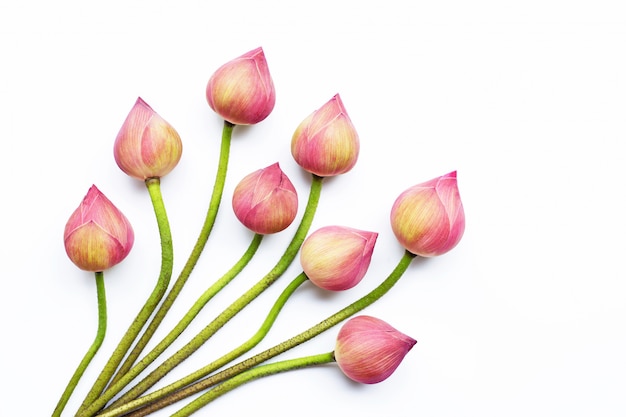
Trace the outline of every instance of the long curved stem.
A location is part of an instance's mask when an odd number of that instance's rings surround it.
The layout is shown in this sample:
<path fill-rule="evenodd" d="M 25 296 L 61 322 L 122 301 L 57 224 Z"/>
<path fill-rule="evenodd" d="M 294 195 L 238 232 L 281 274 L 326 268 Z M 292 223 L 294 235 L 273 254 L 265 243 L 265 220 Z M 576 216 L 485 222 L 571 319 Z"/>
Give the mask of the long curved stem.
<path fill-rule="evenodd" d="M 262 365 L 250 369 L 227 380 L 196 399 L 178 411 L 171 415 L 171 417 L 185 417 L 189 416 L 214 400 L 240 386 L 247 383 L 260 378 L 288 371 L 334 362 L 334 352 L 308 356 Z"/>
<path fill-rule="evenodd" d="M 173 269 L 173 247 L 169 223 L 162 197 L 159 178 L 150 178 L 145 181 L 153 206 L 159 230 L 162 254 L 160 275 L 152 292 L 118 344 L 79 409 L 77 415 L 81 415 L 99 396 L 102 392 L 124 356 L 167 290 Z"/>
<path fill-rule="evenodd" d="M 305 331 L 281 343 L 230 367 L 163 398 L 147 407 L 140 409 L 128 416 L 134 417 L 145 416 L 148 412 L 153 412 L 211 387 L 235 376 L 286 351 L 307 341 L 327 330 L 370 305 L 379 299 L 391 289 L 403 275 L 416 255 L 406 251 L 398 264 L 386 279 L 369 293 Z"/>
<path fill-rule="evenodd" d="M 230 152 L 230 146 L 234 125 L 229 122 L 224 121 L 218 167 L 211 198 L 205 220 L 198 238 L 184 267 L 146 329 L 117 372 L 111 380 L 111 384 L 117 382 L 134 364 L 143 350 L 154 334 L 186 283 L 204 248 L 214 225 L 219 208 L 224 188 Z"/>
<path fill-rule="evenodd" d="M 97 291 L 98 319 L 98 326 L 96 335 L 94 340 L 73 374 L 58 403 L 51 417 L 59 417 L 63 411 L 76 386 L 93 358 L 102 344 L 105 337 L 107 324 L 107 316 L 106 295 L 103 275 L 103 271 L 95 272 L 95 276 Z"/>
<path fill-rule="evenodd" d="M 249 262 L 257 250 L 263 238 L 263 235 L 255 234 L 247 250 L 233 267 L 219 279 L 212 284 L 197 300 L 183 317 L 176 325 L 139 363 L 142 366 L 147 366 L 172 344 L 176 339 L 189 325 L 207 303 L 223 288 L 238 275 L 241 271 Z M 119 385 L 114 382 L 109 389 L 114 391 L 118 389 Z M 123 397 L 113 403 L 110 407 L 123 403 Z M 106 390 L 103 395 L 108 396 L 108 390 Z"/>
<path fill-rule="evenodd" d="M 155 401 L 196 381 L 216 370 L 247 352 L 258 344 L 268 333 L 282 309 L 295 290 L 309 279 L 303 272 L 297 276 L 291 282 L 278 297 L 262 324 L 255 334 L 239 346 L 208 365 L 189 375 L 165 387 L 147 395 L 125 403 L 121 399 L 113 403 L 106 409 L 97 415 L 100 417 L 117 417 Z"/>
<path fill-rule="evenodd" d="M 299 226 L 284 253 L 272 270 L 229 306 L 184 346 L 166 360 L 130 390 L 124 394 L 124 400 L 134 399 L 143 393 L 202 346 L 205 342 L 232 318 L 280 277 L 291 263 L 297 254 L 310 228 L 318 204 L 322 186 L 323 178 L 312 174 L 311 188 L 308 201 Z M 100 409 L 105 406 L 107 402 L 141 372 L 146 368 L 140 362 L 125 374 L 119 381 L 96 400 L 81 416 L 88 417 L 94 415 Z"/>

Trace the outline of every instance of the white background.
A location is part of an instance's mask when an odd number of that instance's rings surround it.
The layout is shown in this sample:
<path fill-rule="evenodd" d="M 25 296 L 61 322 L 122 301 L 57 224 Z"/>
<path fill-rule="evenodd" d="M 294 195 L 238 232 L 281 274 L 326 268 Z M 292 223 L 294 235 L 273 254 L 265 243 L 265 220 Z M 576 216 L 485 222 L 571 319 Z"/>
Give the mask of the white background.
<path fill-rule="evenodd" d="M 302 119 L 339 92 L 361 138 L 362 150 L 356 167 L 349 173 L 326 182 L 312 230 L 328 224 L 340 224 L 380 233 L 370 270 L 361 285 L 343 294 L 326 294 L 306 286 L 295 294 L 258 352 L 306 328 L 370 290 L 391 271 L 402 254 L 388 223 L 389 210 L 397 195 L 410 186 L 456 169 L 467 218 L 466 234 L 457 248 L 442 257 L 415 262 L 392 291 L 363 313 L 378 316 L 419 341 L 394 375 L 382 384 L 366 386 L 351 383 L 333 366 L 287 373 L 251 383 L 217 400 L 197 415 L 239 415 L 256 412 L 281 416 L 356 415 L 482 416 L 626 416 L 626 276 L 624 267 L 626 195 L 623 181 L 626 102 L 626 6 L 620 1 L 341 1 L 320 0 L 308 4 L 285 1 L 27 1 L 3 0 L 0 4 L 1 238 L 2 285 L 0 289 L 0 373 L 3 387 L 0 416 L 49 416 L 68 380 L 96 333 L 95 285 L 91 274 L 78 270 L 65 255 L 62 239 L 64 224 L 94 183 L 128 216 L 136 231 L 136 244 L 126 261 L 105 273 L 109 306 L 109 327 L 106 340 L 66 408 L 70 416 L 151 290 L 159 271 L 159 243 L 152 209 L 143 184 L 122 174 L 111 155 L 114 138 L 138 95 L 143 98 L 181 133 L 185 148 L 179 166 L 161 182 L 175 244 L 174 279 L 184 264 L 204 218 L 215 173 L 222 122 L 206 104 L 204 90 L 209 77 L 222 63 L 262 45 L 278 92 L 274 112 L 258 126 L 235 129 L 224 201 L 207 248 L 159 335 L 165 334 L 209 283 L 226 271 L 245 249 L 251 236 L 236 220 L 229 205 L 232 189 L 245 174 L 277 162 L 295 184 L 303 210 L 310 180 L 290 157 L 289 144 L 293 131 Z M 246 339 L 256 328 L 275 296 L 300 269 L 297 259 L 285 275 L 168 378 L 178 378 Z M 274 265 L 295 230 L 295 224 L 281 234 L 267 237 L 250 266 L 206 308 L 175 347 L 179 347 Z M 338 327 L 280 358 L 331 351 Z M 165 417 L 178 407 L 157 414 Z"/>

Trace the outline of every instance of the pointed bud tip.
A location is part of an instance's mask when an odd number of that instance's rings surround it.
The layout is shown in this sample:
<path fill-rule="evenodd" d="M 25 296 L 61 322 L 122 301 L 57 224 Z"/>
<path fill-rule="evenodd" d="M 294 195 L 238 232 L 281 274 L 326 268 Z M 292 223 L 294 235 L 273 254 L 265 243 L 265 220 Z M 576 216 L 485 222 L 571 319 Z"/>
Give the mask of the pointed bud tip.
<path fill-rule="evenodd" d="M 268 167 L 254 171 L 243 178 L 234 189 L 232 200 L 232 207 L 237 218 L 246 227 L 258 234 L 272 234 L 282 231 L 292 223 L 297 213 L 298 201 L 297 193 L 292 183 L 281 169 L 278 162 L 268 166 Z"/>
<path fill-rule="evenodd" d="M 388 378 L 395 371 L 411 348 L 416 344 L 416 340 L 401 332 L 382 320 L 371 316 L 364 315 L 351 318 L 343 325 L 338 334 L 335 349 L 335 358 L 340 368 L 346 376 L 357 382 L 368 384 L 372 384 L 381 382 Z"/>
<path fill-rule="evenodd" d="M 305 170 L 321 177 L 336 176 L 350 171 L 357 162 L 360 147 L 359 136 L 349 117 L 346 109 L 338 92 L 322 106 L 304 119 L 298 126 L 292 136 L 291 145 L 291 153 L 297 163 Z"/>
<path fill-rule="evenodd" d="M 301 248 L 300 259 L 303 270 L 312 283 L 321 288 L 332 291 L 342 291 L 355 287 L 363 278 L 368 270 L 378 233 L 360 230 L 342 226 L 327 226 L 319 229 L 306 238 Z"/>
<path fill-rule="evenodd" d="M 392 206 L 390 218 L 393 231 L 401 245 L 411 253 L 424 257 L 438 256 L 446 253 L 455 247 L 462 238 L 465 225 L 465 218 L 456 179 L 458 171 L 453 171 L 447 174 L 414 186 L 401 193 Z"/>

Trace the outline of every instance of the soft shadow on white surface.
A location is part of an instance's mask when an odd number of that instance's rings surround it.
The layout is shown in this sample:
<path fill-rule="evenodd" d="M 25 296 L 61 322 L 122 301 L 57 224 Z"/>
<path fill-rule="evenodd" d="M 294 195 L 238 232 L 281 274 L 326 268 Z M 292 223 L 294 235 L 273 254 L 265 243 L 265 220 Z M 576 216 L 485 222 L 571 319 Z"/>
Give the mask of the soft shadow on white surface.
<path fill-rule="evenodd" d="M 70 416 L 150 291 L 159 271 L 159 238 L 145 187 L 118 170 L 112 155 L 113 139 L 137 96 L 142 97 L 180 132 L 184 143 L 182 163 L 161 182 L 175 243 L 175 277 L 185 263 L 204 218 L 217 163 L 221 121 L 207 106 L 203 91 L 210 74 L 223 63 L 258 46 L 263 46 L 278 93 L 275 111 L 259 125 L 235 130 L 223 203 L 205 254 L 158 335 L 164 335 L 212 280 L 224 273 L 245 249 L 251 236 L 233 216 L 229 200 L 234 186 L 245 174 L 278 161 L 298 190 L 303 209 L 309 181 L 290 156 L 289 141 L 298 122 L 339 92 L 361 137 L 362 151 L 354 171 L 326 182 L 312 230 L 331 223 L 380 232 L 370 271 L 361 285 L 346 293 L 326 296 L 304 287 L 293 296 L 259 351 L 310 326 L 371 289 L 392 270 L 402 253 L 388 225 L 389 210 L 396 196 L 409 186 L 456 169 L 467 216 L 466 234 L 457 248 L 442 257 L 416 262 L 391 292 L 364 312 L 381 318 L 419 341 L 390 380 L 369 387 L 351 383 L 333 366 L 297 371 L 254 382 L 219 399 L 198 415 L 240 415 L 256 410 L 281 416 L 326 414 L 452 416 L 623 416 L 626 412 L 625 307 L 626 288 L 623 262 L 626 200 L 622 176 L 626 105 L 625 6 L 619 1 L 441 2 L 319 2 L 306 7 L 283 1 L 178 2 L 148 1 L 91 3 L 64 1 L 4 1 L 0 6 L 0 113 L 3 127 L 2 214 L 4 285 L 0 295 L 0 321 L 4 334 L 0 362 L 6 397 L 0 405 L 0 415 L 48 416 L 96 331 L 95 285 L 91 276 L 76 269 L 64 254 L 62 229 L 91 184 L 95 184 L 130 218 L 138 239 L 128 259 L 105 274 L 109 304 L 109 329 L 104 343 L 66 409 Z M 169 377 L 181 377 L 248 337 L 283 286 L 300 271 L 297 259 L 284 277 Z M 296 227 L 266 238 L 253 262 L 199 317 L 174 347 L 178 348 L 275 264 Z M 332 349 L 336 328 L 285 356 L 323 352 Z M 154 415 L 169 416 L 176 406 Z"/>

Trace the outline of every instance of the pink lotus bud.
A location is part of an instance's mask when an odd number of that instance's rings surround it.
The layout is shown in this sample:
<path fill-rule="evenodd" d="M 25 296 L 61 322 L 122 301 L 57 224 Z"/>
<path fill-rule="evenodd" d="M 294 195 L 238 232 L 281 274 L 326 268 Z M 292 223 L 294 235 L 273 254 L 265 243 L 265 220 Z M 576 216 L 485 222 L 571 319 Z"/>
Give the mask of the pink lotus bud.
<path fill-rule="evenodd" d="M 118 134 L 114 144 L 114 156 L 117 164 L 124 173 L 141 180 L 162 177 L 170 172 L 179 162 L 182 152 L 182 144 L 180 136 L 172 126 L 161 117 L 145 102 L 139 97 L 128 115 Z"/>
<path fill-rule="evenodd" d="M 234 190 L 232 204 L 236 217 L 248 228 L 258 234 L 269 234 L 276 233 L 285 229 L 293 222 L 297 213 L 298 205 L 298 198 L 295 188 L 289 179 L 280 168 L 278 162 L 263 169 L 258 170 L 244 177 Z"/>
<path fill-rule="evenodd" d="M 457 184 L 456 171 L 414 186 L 403 192 L 396 200 L 391 211 L 391 225 L 397 239 L 410 252 L 425 257 L 429 257 L 441 255 L 449 251 L 457 245 L 463 234 L 465 226 L 465 216 Z"/>
<path fill-rule="evenodd" d="M 397 368 L 406 355 L 418 341 L 400 332 L 385 322 L 374 317 L 362 315 L 349 319 L 339 331 L 335 349 L 335 360 L 344 374 L 354 381 L 367 384 L 372 384 L 380 382 L 388 378 Z"/>
<path fill-rule="evenodd" d="M 311 281 L 320 288 L 335 291 L 345 290 L 353 287 L 361 281 L 368 269 L 378 234 L 374 232 L 363 231 L 341 226 L 328 226 L 319 229 L 306 238 L 301 248 L 300 260 L 303 270 Z"/>
<path fill-rule="evenodd" d="M 333 176 L 345 173 L 352 169 L 356 163 L 360 147 L 359 138 L 338 93 L 332 99 L 300 123 L 293 135 L 291 145 L 291 152 L 296 162 L 305 170 L 321 177 Z"/>
<path fill-rule="evenodd" d="M 226 121 L 238 125 L 249 125 L 258 123 L 265 119 L 273 110 L 275 102 L 275 88 L 269 72 L 268 65 L 263 50 L 259 47 L 221 66 L 210 78 L 206 90 L 206 95 L 209 106 Z"/>
<path fill-rule="evenodd" d="M 64 236 L 65 249 L 70 259 L 82 270 L 97 272 L 105 270 L 119 263 L 129 254 L 134 242 L 134 232 L 128 220 L 97 187 L 93 184 L 79 206 L 70 217 L 65 227 Z"/>

